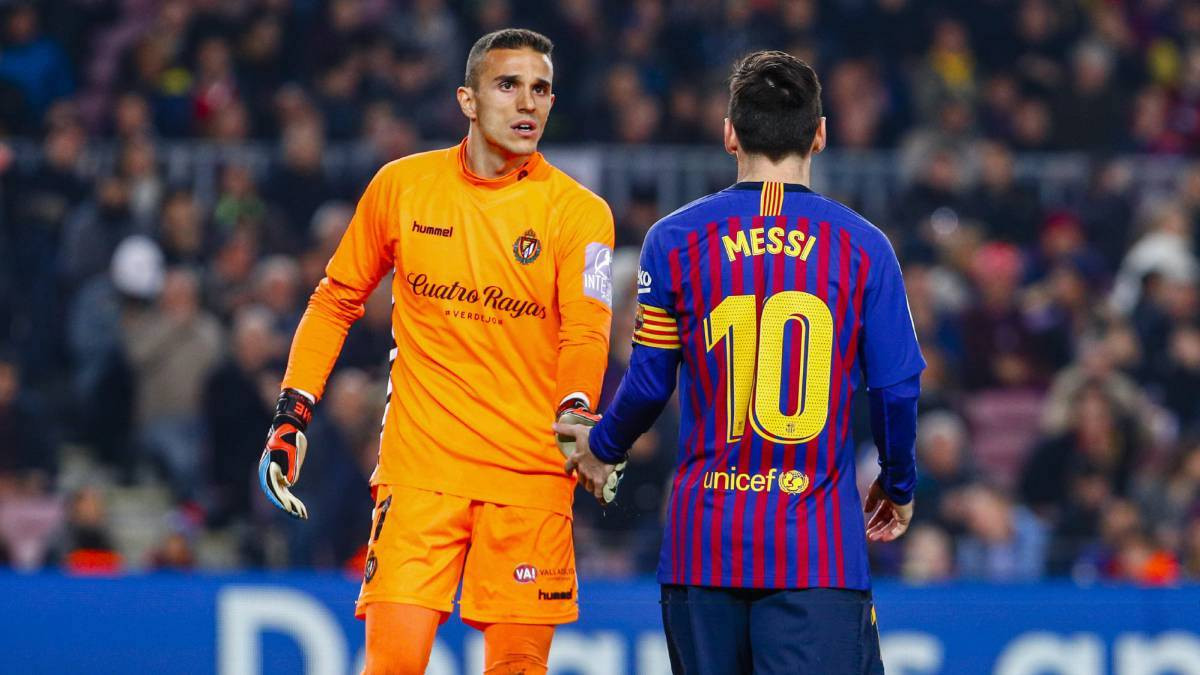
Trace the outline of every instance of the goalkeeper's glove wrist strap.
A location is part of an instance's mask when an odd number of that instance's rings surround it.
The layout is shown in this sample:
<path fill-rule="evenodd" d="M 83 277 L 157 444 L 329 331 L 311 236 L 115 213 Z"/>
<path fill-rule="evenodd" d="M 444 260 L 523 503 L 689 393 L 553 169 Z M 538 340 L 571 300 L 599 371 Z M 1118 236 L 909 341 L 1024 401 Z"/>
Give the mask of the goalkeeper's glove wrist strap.
<path fill-rule="evenodd" d="M 581 409 L 589 412 L 593 412 L 590 407 L 584 399 L 576 397 L 573 397 L 563 400 L 559 405 L 556 412 L 556 416 L 560 416 L 566 411 L 574 409 Z"/>
<path fill-rule="evenodd" d="M 314 403 L 306 396 L 296 390 L 287 388 L 280 393 L 275 409 L 274 424 L 278 425 L 281 421 L 291 422 L 301 432 L 305 431 L 312 417 Z"/>

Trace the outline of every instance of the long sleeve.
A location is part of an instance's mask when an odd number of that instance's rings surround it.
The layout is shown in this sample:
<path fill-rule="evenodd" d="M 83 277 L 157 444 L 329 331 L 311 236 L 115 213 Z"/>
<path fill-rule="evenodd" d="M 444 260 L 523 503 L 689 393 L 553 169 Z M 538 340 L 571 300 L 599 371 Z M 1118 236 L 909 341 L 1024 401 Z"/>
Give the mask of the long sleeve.
<path fill-rule="evenodd" d="M 868 393 L 872 432 L 879 455 L 881 487 L 890 500 L 898 504 L 906 504 L 912 500 L 917 478 L 915 449 L 917 406 L 920 390 L 919 375 L 914 375 L 904 381 L 884 387 L 871 388 Z"/>
<path fill-rule="evenodd" d="M 294 337 L 282 386 L 302 390 L 320 399 L 328 377 L 339 354 L 350 326 L 363 315 L 365 300 L 380 281 L 394 266 L 394 243 L 389 234 L 387 216 L 392 196 L 400 190 L 387 165 L 380 170 L 369 184 L 339 245 L 326 268 L 326 274 L 312 295 Z"/>
<path fill-rule="evenodd" d="M 640 435 L 649 430 L 664 408 L 675 389 L 680 350 L 651 347 L 634 344 L 628 370 L 623 377 L 613 400 L 600 423 L 590 431 L 589 442 L 593 454 L 602 461 L 613 463 L 619 462 Z"/>
<path fill-rule="evenodd" d="M 560 401 L 571 394 L 582 393 L 594 404 L 598 399 L 607 361 L 611 324 L 612 281 L 611 270 L 614 229 L 611 212 L 602 200 L 589 194 L 586 199 L 564 206 L 563 223 L 557 262 L 557 291 L 560 320 L 555 400 Z"/>
<path fill-rule="evenodd" d="M 589 434 L 590 447 L 597 458 L 610 463 L 620 461 L 639 436 L 650 428 L 661 412 L 675 389 L 680 358 L 680 341 L 676 318 L 673 314 L 673 292 L 668 281 L 667 264 L 658 242 L 660 232 L 652 227 L 643 245 L 638 272 L 638 304 L 630 363 L 613 400 L 600 423 Z"/>

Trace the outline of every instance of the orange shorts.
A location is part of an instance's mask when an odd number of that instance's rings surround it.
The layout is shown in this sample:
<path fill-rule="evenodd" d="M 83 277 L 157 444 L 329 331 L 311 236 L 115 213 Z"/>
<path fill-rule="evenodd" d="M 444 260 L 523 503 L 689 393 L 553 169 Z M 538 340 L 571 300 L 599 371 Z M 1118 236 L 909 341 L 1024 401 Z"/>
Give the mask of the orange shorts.
<path fill-rule="evenodd" d="M 372 602 L 407 603 L 449 613 L 461 579 L 460 613 L 464 620 L 487 623 L 563 624 L 578 619 L 578 594 L 571 523 L 567 516 L 544 510 L 482 502 L 462 497 L 401 486 L 378 484 L 365 572 L 355 612 L 359 618 L 365 617 L 365 606 Z"/>

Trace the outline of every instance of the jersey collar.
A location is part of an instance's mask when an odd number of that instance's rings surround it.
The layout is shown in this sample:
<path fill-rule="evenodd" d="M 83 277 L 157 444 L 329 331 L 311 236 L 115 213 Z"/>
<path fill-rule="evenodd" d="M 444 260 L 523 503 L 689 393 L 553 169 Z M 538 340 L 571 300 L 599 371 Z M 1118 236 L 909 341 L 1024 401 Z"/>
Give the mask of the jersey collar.
<path fill-rule="evenodd" d="M 727 189 L 746 190 L 761 190 L 763 186 L 763 181 L 741 181 L 732 185 Z M 813 192 L 810 188 L 802 184 L 794 183 L 783 183 L 783 188 L 785 192 Z"/>
<path fill-rule="evenodd" d="M 468 166 L 466 155 L 467 138 L 464 138 L 457 148 L 457 154 L 460 173 L 467 182 L 477 186 L 489 189 L 497 189 L 509 186 L 529 177 L 540 175 L 546 163 L 541 152 L 536 152 L 523 164 L 506 175 L 495 178 L 486 178 L 476 175 Z"/>

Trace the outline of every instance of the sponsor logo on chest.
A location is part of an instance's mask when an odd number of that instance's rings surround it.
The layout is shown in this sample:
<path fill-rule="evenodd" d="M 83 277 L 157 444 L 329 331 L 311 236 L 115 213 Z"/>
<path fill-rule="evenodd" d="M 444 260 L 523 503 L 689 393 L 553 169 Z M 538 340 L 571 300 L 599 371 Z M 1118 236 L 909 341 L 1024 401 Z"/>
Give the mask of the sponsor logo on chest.
<path fill-rule="evenodd" d="M 422 225 L 414 219 L 411 228 L 413 232 L 421 234 L 449 238 L 453 236 L 454 230 L 454 226 L 446 227 L 442 227 Z"/>

